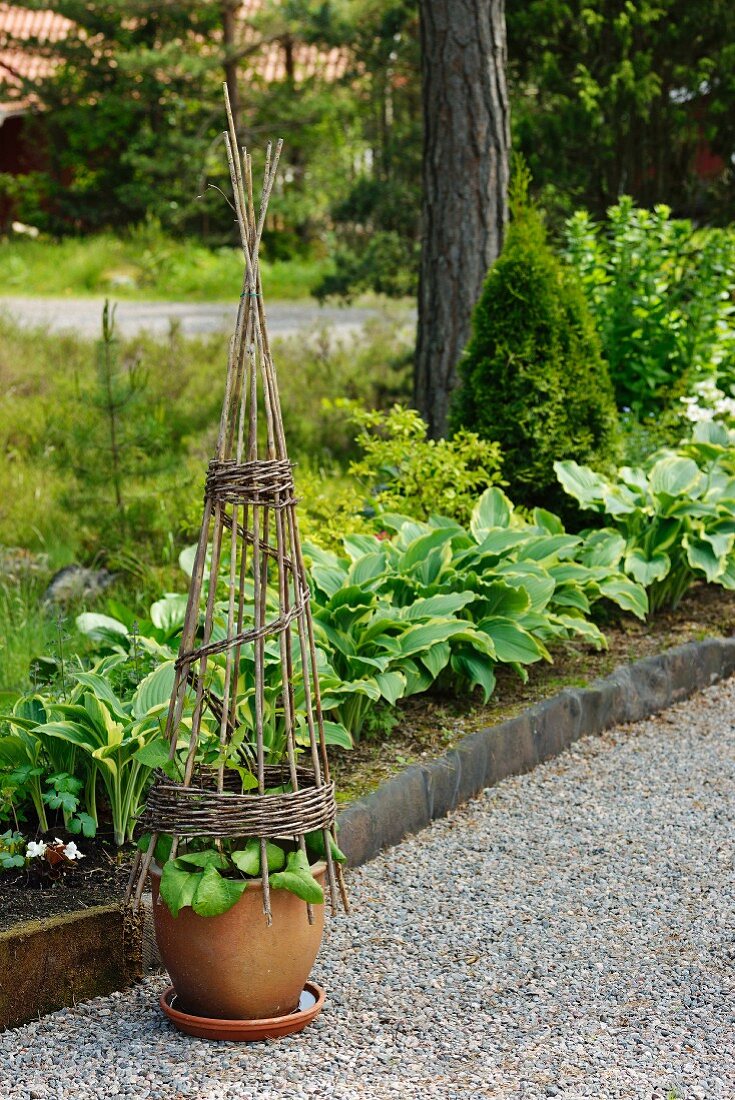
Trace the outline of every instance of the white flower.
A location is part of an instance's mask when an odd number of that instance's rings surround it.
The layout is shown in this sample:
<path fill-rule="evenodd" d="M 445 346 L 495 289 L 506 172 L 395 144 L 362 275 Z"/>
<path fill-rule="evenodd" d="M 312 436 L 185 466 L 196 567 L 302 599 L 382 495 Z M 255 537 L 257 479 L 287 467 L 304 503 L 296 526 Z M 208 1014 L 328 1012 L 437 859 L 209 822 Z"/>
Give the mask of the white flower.
<path fill-rule="evenodd" d="M 45 854 L 47 846 L 44 841 L 36 842 L 32 841 L 27 843 L 26 854 L 26 858 L 32 858 L 41 857 Z"/>
<path fill-rule="evenodd" d="M 85 857 L 76 846 L 75 842 L 71 841 L 66 844 L 64 852 L 65 857 L 70 860 L 77 860 Z"/>

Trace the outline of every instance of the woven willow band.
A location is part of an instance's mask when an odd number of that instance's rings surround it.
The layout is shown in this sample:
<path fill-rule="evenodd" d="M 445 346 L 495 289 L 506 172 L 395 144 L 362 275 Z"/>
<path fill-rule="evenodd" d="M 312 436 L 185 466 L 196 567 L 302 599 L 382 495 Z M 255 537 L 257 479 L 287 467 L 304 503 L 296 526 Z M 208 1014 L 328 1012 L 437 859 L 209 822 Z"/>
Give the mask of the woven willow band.
<path fill-rule="evenodd" d="M 226 838 L 255 837 L 271 838 L 298 835 L 330 827 L 337 816 L 333 782 L 321 787 L 314 786 L 314 776 L 299 768 L 299 791 L 271 794 L 217 792 L 206 786 L 185 787 L 172 781 L 161 772 L 157 772 L 139 823 L 144 832 L 168 833 L 183 837 L 209 836 Z M 266 785 L 275 785 L 283 781 L 283 768 L 265 768 Z"/>
<path fill-rule="evenodd" d="M 275 509 L 282 509 L 295 503 L 292 465 L 289 460 L 256 460 L 244 463 L 214 460 L 209 464 L 205 489 L 206 495 L 215 503 L 227 503 L 245 505 L 266 505 Z"/>

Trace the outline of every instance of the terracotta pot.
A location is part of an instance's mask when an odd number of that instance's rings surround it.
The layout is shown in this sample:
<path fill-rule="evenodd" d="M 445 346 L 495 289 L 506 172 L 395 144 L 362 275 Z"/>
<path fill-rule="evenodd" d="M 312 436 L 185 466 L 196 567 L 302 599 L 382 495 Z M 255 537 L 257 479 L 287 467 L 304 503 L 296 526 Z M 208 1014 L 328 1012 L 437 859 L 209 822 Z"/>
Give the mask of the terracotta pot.
<path fill-rule="evenodd" d="M 321 944 L 324 920 L 324 905 L 313 905 L 314 924 L 308 924 L 306 904 L 288 890 L 271 890 L 272 926 L 266 924 L 262 909 L 262 883 L 260 879 L 251 880 L 237 903 L 227 913 L 214 917 L 200 917 L 189 907 L 183 908 L 175 919 L 159 896 L 161 868 L 151 865 L 155 933 L 161 957 L 175 987 L 178 1009 L 196 1016 L 229 1020 L 263 1020 L 288 1014 L 295 1010 Z M 323 887 L 326 865 L 320 862 L 311 871 Z"/>

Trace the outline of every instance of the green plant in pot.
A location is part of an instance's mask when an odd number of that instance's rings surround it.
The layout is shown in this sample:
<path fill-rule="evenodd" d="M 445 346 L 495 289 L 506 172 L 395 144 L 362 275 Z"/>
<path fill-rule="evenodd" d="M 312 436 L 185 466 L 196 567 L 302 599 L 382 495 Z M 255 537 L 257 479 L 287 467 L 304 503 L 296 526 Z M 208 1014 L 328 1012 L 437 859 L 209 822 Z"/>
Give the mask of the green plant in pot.
<path fill-rule="evenodd" d="M 344 858 L 336 845 L 334 784 L 330 781 L 319 685 L 319 666 L 297 522 L 291 463 L 287 455 L 275 374 L 266 336 L 258 262 L 259 239 L 281 149 L 268 150 L 259 215 L 253 205 L 250 157 L 240 160 L 228 105 L 229 130 L 226 140 L 234 200 L 245 258 L 244 286 L 230 348 L 216 456 L 209 465 L 200 535 L 191 565 L 191 577 L 163 738 L 147 745 L 144 763 L 157 769 L 139 825 L 143 832 L 131 897 L 137 903 L 150 875 L 158 946 L 173 983 L 160 1000 L 163 1009 L 179 1029 L 200 1036 L 225 1039 L 261 1039 L 299 1030 L 321 1009 L 324 992 L 307 980 L 321 943 L 326 891 L 335 907 L 339 896 L 347 905 L 340 865 Z"/>

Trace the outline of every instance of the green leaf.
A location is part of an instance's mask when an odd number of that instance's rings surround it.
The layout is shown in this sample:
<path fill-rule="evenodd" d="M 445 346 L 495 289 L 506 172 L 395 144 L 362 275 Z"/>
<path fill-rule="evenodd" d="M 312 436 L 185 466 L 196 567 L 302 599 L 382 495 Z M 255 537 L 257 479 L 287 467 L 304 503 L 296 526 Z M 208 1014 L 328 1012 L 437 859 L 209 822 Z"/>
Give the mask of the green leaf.
<path fill-rule="evenodd" d="M 630 611 L 641 619 L 645 619 L 649 609 L 648 598 L 644 587 L 626 578 L 618 577 L 601 581 L 599 586 L 602 594 L 616 604 L 623 610 Z"/>
<path fill-rule="evenodd" d="M 362 586 L 379 577 L 385 571 L 386 563 L 386 557 L 384 553 L 372 552 L 354 561 L 347 574 L 346 583 L 350 585 Z"/>
<path fill-rule="evenodd" d="M 39 695 L 20 697 L 13 708 L 13 714 L 15 718 L 22 719 L 34 724 L 39 725 L 47 720 L 48 714 L 45 702 Z"/>
<path fill-rule="evenodd" d="M 686 535 L 682 540 L 690 566 L 704 574 L 708 582 L 715 582 L 725 571 L 727 563 L 725 557 L 717 555 L 711 543 L 691 535 Z"/>
<path fill-rule="evenodd" d="M 194 912 L 203 917 L 213 917 L 225 913 L 235 905 L 247 887 L 247 883 L 223 878 L 215 868 L 213 864 L 209 864 L 201 876 L 191 903 Z"/>
<path fill-rule="evenodd" d="M 394 705 L 398 699 L 402 697 L 406 686 L 406 680 L 404 675 L 398 671 L 387 671 L 378 673 L 374 676 L 374 680 L 377 685 L 381 695 L 390 705 Z"/>
<path fill-rule="evenodd" d="M 398 565 L 399 572 L 408 572 L 416 565 L 424 562 L 432 550 L 443 547 L 452 537 L 452 529 L 440 528 L 431 531 L 412 541 L 399 560 Z"/>
<path fill-rule="evenodd" d="M 132 707 L 134 718 L 143 718 L 154 708 L 163 704 L 168 704 L 173 690 L 176 672 L 174 662 L 164 662 L 155 669 L 141 681 L 133 696 Z"/>
<path fill-rule="evenodd" d="M 125 721 L 128 717 L 121 702 L 114 693 L 109 683 L 104 677 L 93 672 L 75 672 L 75 679 L 83 686 L 87 688 L 100 701 L 106 703 L 113 715 L 118 719 Z"/>
<path fill-rule="evenodd" d="M 625 551 L 626 545 L 625 540 L 616 530 L 605 528 L 594 532 L 585 539 L 582 551 L 582 557 L 586 565 L 590 567 L 616 567 Z"/>
<path fill-rule="evenodd" d="M 433 645 L 428 651 L 420 654 L 420 659 L 431 675 L 433 679 L 436 679 L 449 662 L 451 654 L 451 647 L 446 641 Z"/>
<path fill-rule="evenodd" d="M 514 506 L 500 489 L 493 487 L 484 492 L 475 506 L 470 523 L 471 532 L 478 543 L 482 542 L 488 532 L 494 528 L 508 528 Z"/>
<path fill-rule="evenodd" d="M 482 690 L 485 704 L 487 702 L 495 688 L 496 680 L 492 661 L 469 653 L 461 652 L 452 655 L 452 669 L 459 675 L 470 682 L 471 687 L 479 686 Z"/>
<path fill-rule="evenodd" d="M 533 513 L 535 525 L 541 528 L 551 535 L 564 534 L 564 528 L 560 519 L 554 514 L 542 508 L 536 507 Z"/>
<path fill-rule="evenodd" d="M 574 498 L 584 509 L 599 509 L 603 504 L 605 493 L 608 487 L 604 479 L 587 467 L 583 467 L 571 460 L 554 462 L 554 469 L 558 479 L 564 491 Z"/>
<path fill-rule="evenodd" d="M 401 664 L 402 670 L 406 678 L 406 685 L 404 696 L 405 697 L 425 691 L 431 686 L 433 681 L 428 671 L 412 659 L 405 659 Z"/>
<path fill-rule="evenodd" d="M 227 857 L 222 853 L 214 849 L 207 849 L 203 851 L 189 852 L 179 855 L 176 862 L 180 864 L 189 865 L 204 869 L 210 866 L 213 866 L 219 869 L 226 869 L 228 865 Z"/>
<path fill-rule="evenodd" d="M 288 855 L 286 870 L 269 875 L 269 884 L 274 889 L 287 889 L 304 901 L 313 904 L 323 904 L 324 900 L 322 888 L 312 874 L 307 860 L 302 851 L 298 850 Z"/>
<path fill-rule="evenodd" d="M 85 612 L 78 615 L 75 621 L 78 630 L 96 642 L 117 650 L 121 650 L 127 653 L 128 645 L 128 631 L 125 625 L 116 619 L 100 613 Z"/>
<path fill-rule="evenodd" d="M 481 621 L 478 628 L 489 635 L 495 646 L 497 660 L 506 663 L 516 662 L 522 664 L 532 663 L 543 658 L 550 660 L 550 656 L 541 642 L 511 620 L 499 618 L 492 618 Z"/>
<path fill-rule="evenodd" d="M 402 609 L 402 613 L 408 620 L 419 620 L 423 618 L 436 618 L 454 614 L 471 603 L 475 598 L 473 592 L 452 592 L 416 599 L 407 607 Z"/>
<path fill-rule="evenodd" d="M 315 586 L 320 590 L 328 597 L 334 596 L 342 587 L 345 581 L 346 571 L 338 566 L 313 565 L 310 572 L 310 575 Z"/>
<path fill-rule="evenodd" d="M 496 572 L 511 586 L 521 588 L 526 592 L 530 600 L 530 610 L 540 612 L 547 606 L 553 595 L 555 588 L 554 578 L 546 570 L 532 562 L 517 563 L 507 562 L 498 566 Z"/>
<path fill-rule="evenodd" d="M 693 439 L 699 443 L 707 443 L 712 444 L 718 447 L 729 447 L 730 441 L 728 429 L 721 423 L 714 421 L 703 421 L 695 423 L 693 431 Z"/>
<path fill-rule="evenodd" d="M 261 876 L 261 844 L 259 838 L 250 838 L 244 848 L 232 852 L 230 857 L 235 866 L 244 874 L 254 877 Z M 268 872 L 275 872 L 281 870 L 286 864 L 286 855 L 282 848 L 271 841 L 266 841 L 266 853 Z"/>
<path fill-rule="evenodd" d="M 365 556 L 373 553 L 379 545 L 379 542 L 374 535 L 364 535 L 354 534 L 346 536 L 342 541 L 345 551 L 352 561 L 356 562 Z"/>
<path fill-rule="evenodd" d="M 552 536 L 533 536 L 520 546 L 517 557 L 518 561 L 531 561 L 542 562 L 550 558 L 570 557 L 581 541 L 577 536 L 561 534 Z"/>
<path fill-rule="evenodd" d="M 167 766 L 172 762 L 169 757 L 170 747 L 168 740 L 162 737 L 159 737 L 154 740 L 146 744 L 135 752 L 134 756 L 136 760 L 147 768 L 167 770 Z"/>
<path fill-rule="evenodd" d="M 87 838 L 93 838 L 96 834 L 97 824 L 93 817 L 83 811 L 73 817 L 69 822 L 68 827 L 70 832 L 76 835 L 81 834 Z"/>
<path fill-rule="evenodd" d="M 531 598 L 526 588 L 521 585 L 515 586 L 503 580 L 498 580 L 488 584 L 483 584 L 477 593 L 481 598 L 482 613 L 483 617 L 493 615 L 512 617 L 521 614 L 531 606 Z"/>
<path fill-rule="evenodd" d="M 318 860 L 326 860 L 324 838 L 324 834 L 322 830 L 316 830 L 305 835 L 305 840 L 307 848 L 311 854 Z M 336 862 L 345 863 L 347 859 L 346 855 L 341 851 L 331 833 L 328 833 L 330 850 L 332 857 Z"/>
<path fill-rule="evenodd" d="M 160 886 L 160 895 L 174 918 L 178 917 L 181 909 L 191 905 L 195 894 L 202 878 L 202 872 L 191 872 L 184 867 L 178 865 L 178 860 L 166 862 L 163 868 Z"/>
<path fill-rule="evenodd" d="M 645 587 L 649 587 L 653 582 L 664 579 L 670 570 L 671 562 L 667 554 L 663 552 L 657 552 L 647 557 L 643 550 L 636 547 L 627 553 L 624 560 L 624 568 L 637 582 Z"/>
<path fill-rule="evenodd" d="M 704 480 L 700 471 L 695 462 L 691 459 L 672 457 L 660 459 L 650 470 L 649 476 L 651 491 L 657 495 L 661 494 L 671 497 L 692 497 L 698 495 L 704 487 Z"/>
<path fill-rule="evenodd" d="M 193 544 L 186 547 L 180 552 L 178 560 L 180 568 L 187 576 L 192 577 L 198 548 L 197 544 Z"/>
<path fill-rule="evenodd" d="M 160 600 L 155 602 L 150 609 L 150 618 L 156 628 L 162 631 L 168 637 L 177 633 L 183 625 L 186 613 L 188 601 L 188 596 L 168 593 Z"/>
<path fill-rule="evenodd" d="M 351 750 L 354 746 L 353 738 L 347 729 L 341 723 L 325 719 L 323 722 L 323 727 L 326 744 Z"/>
<path fill-rule="evenodd" d="M 163 868 L 167 863 L 170 858 L 173 840 L 172 836 L 168 834 L 159 834 L 154 851 L 154 859 L 157 864 Z M 146 852 L 150 843 L 152 833 L 148 833 L 142 834 L 136 843 L 136 847 L 143 852 Z"/>
<path fill-rule="evenodd" d="M 417 655 L 421 656 L 434 645 L 467 630 L 469 624 L 462 622 L 441 620 L 437 619 L 408 629 L 398 639 L 401 654 L 405 656 Z"/>

